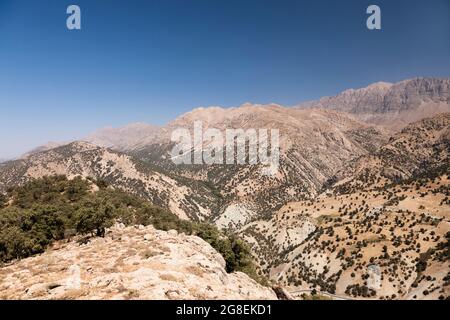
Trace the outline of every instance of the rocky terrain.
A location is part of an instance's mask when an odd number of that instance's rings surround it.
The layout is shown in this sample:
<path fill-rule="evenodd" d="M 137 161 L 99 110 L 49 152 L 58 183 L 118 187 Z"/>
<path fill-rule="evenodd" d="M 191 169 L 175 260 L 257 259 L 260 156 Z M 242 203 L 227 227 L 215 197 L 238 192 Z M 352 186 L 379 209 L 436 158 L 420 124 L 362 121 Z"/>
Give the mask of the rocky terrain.
<path fill-rule="evenodd" d="M 157 141 L 159 134 L 159 127 L 142 123 L 136 123 L 120 128 L 105 128 L 97 131 L 82 139 L 95 145 L 107 148 L 112 148 L 118 151 L 127 151 L 138 148 L 149 143 L 154 143 Z"/>
<path fill-rule="evenodd" d="M 326 186 L 333 185 L 334 192 L 338 193 L 359 190 L 375 189 L 409 179 L 413 180 L 423 176 L 430 177 L 437 177 L 448 172 L 450 145 L 450 113 L 444 113 L 431 118 L 427 118 L 407 126 L 400 132 L 392 136 L 388 143 L 384 145 L 374 152 L 352 160 L 346 167 L 339 170 L 330 180 Z"/>
<path fill-rule="evenodd" d="M 293 108 L 271 105 L 246 104 L 239 107 L 226 109 L 220 107 L 198 108 L 161 127 L 136 124 L 117 129 L 109 128 L 98 131 L 79 141 L 61 146 L 44 147 L 31 152 L 21 159 L 0 164 L 0 192 L 39 177 L 55 174 L 103 180 L 110 186 L 139 196 L 169 210 L 184 220 L 206 221 L 237 235 L 251 246 L 253 257 L 259 269 L 271 282 L 285 287 L 295 298 L 320 293 L 330 298 L 347 299 L 448 299 L 450 279 L 449 245 L 450 233 L 449 167 L 450 135 L 450 79 L 418 78 L 395 83 L 376 83 L 366 88 L 346 91 L 335 97 L 328 97 Z M 280 166 L 275 169 L 259 165 L 176 165 L 169 159 L 173 144 L 169 138 L 174 129 L 185 128 L 192 132 L 194 121 L 202 121 L 204 129 L 255 128 L 278 129 L 280 133 Z M 135 291 L 135 276 L 142 276 L 137 270 L 127 265 L 132 275 L 120 268 L 120 285 L 128 289 L 123 292 L 97 290 L 93 297 L 103 298 L 150 297 Z M 66 297 L 67 291 L 60 283 L 44 279 L 45 285 L 37 286 L 37 297 Z M 61 243 L 40 257 L 78 250 L 78 243 Z M 116 229 L 109 234 L 127 232 L 126 241 L 141 241 L 141 229 Z M 86 247 L 113 245 L 117 236 L 93 240 Z M 11 270 L 9 281 L 15 273 L 20 277 L 20 266 L 39 257 L 19 261 L 3 270 Z M 26 288 L 22 286 L 11 294 L 18 297 L 30 297 L 26 291 L 33 284 L 27 282 Z M 83 276 L 84 258 L 78 263 L 68 261 L 64 275 L 71 265 L 78 265 Z M 181 297 L 198 297 L 176 285 Z M 129 262 L 142 266 L 135 252 Z M 101 272 L 91 275 L 94 282 L 106 275 Z M 230 287 L 229 297 L 237 297 Z M 188 285 L 201 291 L 193 282 Z M 184 241 L 194 237 L 180 236 Z M 117 246 L 122 255 L 124 248 Z"/>
<path fill-rule="evenodd" d="M 383 130 L 370 126 L 338 112 L 322 110 L 294 110 L 275 105 L 251 105 L 247 104 L 238 108 L 224 109 L 218 107 L 195 110 L 182 116 L 169 124 L 166 130 L 170 132 L 176 128 L 193 128 L 193 121 L 202 121 L 205 128 L 212 127 L 221 130 L 228 128 L 259 128 L 278 129 L 280 133 L 280 165 L 269 176 L 264 165 L 250 165 L 179 166 L 173 164 L 170 159 L 171 144 L 166 142 L 131 151 L 133 155 L 145 162 L 157 167 L 163 172 L 168 172 L 191 179 L 203 181 L 214 188 L 223 200 L 223 204 L 212 217 L 224 225 L 240 223 L 227 218 L 229 212 L 231 216 L 235 210 L 247 212 L 245 222 L 255 217 L 270 216 L 272 211 L 282 206 L 285 202 L 313 197 L 318 194 L 323 183 L 349 160 L 365 154 L 383 144 L 388 138 Z"/>
<path fill-rule="evenodd" d="M 25 259 L 0 268 L 0 299 L 173 299 L 276 299 L 275 293 L 270 289 L 260 285 L 243 273 L 237 272 L 229 274 L 225 271 L 225 261 L 211 246 L 198 237 L 179 234 L 174 230 L 168 231 L 159 231 L 150 226 L 127 227 L 118 224 L 108 230 L 104 238 L 94 238 L 85 243 L 81 243 L 74 240 L 57 242 L 43 254 Z"/>
<path fill-rule="evenodd" d="M 268 220 L 256 221 L 245 226 L 239 231 L 245 240 L 252 245 L 252 250 L 261 267 L 272 280 L 291 286 L 291 291 L 314 290 L 350 297 L 385 299 L 446 299 L 449 295 L 450 264 L 449 259 L 450 222 L 448 138 L 449 114 L 444 114 L 412 124 L 391 139 L 389 143 L 372 153 L 357 160 L 358 166 L 342 169 L 348 174 L 342 176 L 319 196 L 311 200 L 288 203 Z M 405 174 L 388 176 L 382 172 L 393 172 L 395 167 Z"/>
<path fill-rule="evenodd" d="M 245 105 L 238 108 L 229 109 L 217 108 L 197 109 L 182 116 L 161 129 L 157 142 L 142 146 L 142 132 L 153 132 L 154 128 L 136 125 L 121 129 L 111 135 L 109 141 L 105 137 L 105 131 L 91 135 L 89 140 L 105 146 L 111 146 L 111 141 L 116 141 L 115 151 L 84 142 L 76 142 L 52 149 L 30 154 L 25 158 L 0 166 L 0 189 L 35 178 L 47 175 L 62 174 L 70 177 L 76 175 L 105 179 L 112 185 L 145 197 L 156 204 L 167 208 L 181 217 L 197 220 L 217 220 L 222 227 L 237 226 L 259 217 L 268 216 L 288 201 L 295 201 L 316 196 L 324 183 L 349 160 L 367 154 L 388 140 L 388 136 L 383 130 L 363 123 L 339 112 L 323 110 L 296 110 L 274 105 Z M 174 144 L 170 142 L 170 132 L 177 128 L 193 129 L 194 120 L 202 121 L 205 128 L 212 127 L 222 130 L 229 128 L 257 128 L 278 129 L 280 133 L 280 166 L 268 176 L 266 165 L 175 165 L 169 156 Z M 227 218 L 236 211 L 247 211 L 245 219 L 231 220 Z M 132 132 L 128 138 L 126 132 Z M 148 139 L 153 140 L 151 134 Z M 119 137 L 124 141 L 117 141 Z"/>
<path fill-rule="evenodd" d="M 85 177 L 91 177 L 103 180 L 115 187 L 143 197 L 155 204 L 169 209 L 183 219 L 201 220 L 211 215 L 209 206 L 213 207 L 215 196 L 206 188 L 199 184 L 192 183 L 188 185 L 182 181 L 154 170 L 148 166 L 128 155 L 103 148 L 84 142 L 74 142 L 67 145 L 31 155 L 23 159 L 5 163 L 0 168 L 0 191 L 5 191 L 9 187 L 22 184 L 34 178 L 56 175 L 64 175 L 70 178 L 78 176 Z"/>
<path fill-rule="evenodd" d="M 263 269 L 272 280 L 290 286 L 293 292 L 301 289 L 323 291 L 344 296 L 367 298 L 436 299 L 440 297 L 447 298 L 450 292 L 448 285 L 450 270 L 449 260 L 450 214 L 448 198 L 448 191 L 441 191 L 449 185 L 448 175 L 419 186 L 413 185 L 404 185 L 374 192 L 357 192 L 339 196 L 323 195 L 313 201 L 307 201 L 288 203 L 268 221 L 256 221 L 246 226 L 240 231 L 245 240 L 252 245 L 252 251 Z"/>
<path fill-rule="evenodd" d="M 395 130 L 399 130 L 410 123 L 445 112 L 450 112 L 450 79 L 426 78 L 417 78 L 413 79 L 405 80 L 395 84 L 382 82 L 376 83 L 360 89 L 349 89 L 334 97 L 325 97 L 317 101 L 306 102 L 299 105 L 298 108 L 323 108 L 336 110 L 352 114 L 363 121 L 383 126 L 389 129 Z"/>

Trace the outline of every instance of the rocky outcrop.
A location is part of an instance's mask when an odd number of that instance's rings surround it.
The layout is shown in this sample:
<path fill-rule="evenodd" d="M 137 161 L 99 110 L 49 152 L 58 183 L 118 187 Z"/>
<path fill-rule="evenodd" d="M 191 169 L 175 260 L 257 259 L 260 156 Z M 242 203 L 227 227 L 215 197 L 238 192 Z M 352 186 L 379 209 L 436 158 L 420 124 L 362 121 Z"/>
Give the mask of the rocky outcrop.
<path fill-rule="evenodd" d="M 450 112 L 450 79 L 446 78 L 442 79 L 436 78 L 416 78 L 405 80 L 395 84 L 381 82 L 370 85 L 368 87 L 359 89 L 349 89 L 334 97 L 325 97 L 316 101 L 312 101 L 301 104 L 297 107 L 303 109 L 312 108 L 319 108 L 330 109 L 345 112 L 352 114 L 361 120 L 383 126 L 389 129 L 397 130 L 401 129 L 410 123 L 445 112 Z"/>
<path fill-rule="evenodd" d="M 83 244 L 75 241 L 55 243 L 51 249 L 41 255 L 25 259 L 0 268 L 0 298 L 5 299 L 259 299 L 276 299 L 276 294 L 270 289 L 260 285 L 243 273 L 238 272 L 229 274 L 225 271 L 225 261 L 211 246 L 198 237 L 179 234 L 175 231 L 159 231 L 150 226 L 125 227 L 119 224 L 108 230 L 105 238 L 94 238 Z"/>

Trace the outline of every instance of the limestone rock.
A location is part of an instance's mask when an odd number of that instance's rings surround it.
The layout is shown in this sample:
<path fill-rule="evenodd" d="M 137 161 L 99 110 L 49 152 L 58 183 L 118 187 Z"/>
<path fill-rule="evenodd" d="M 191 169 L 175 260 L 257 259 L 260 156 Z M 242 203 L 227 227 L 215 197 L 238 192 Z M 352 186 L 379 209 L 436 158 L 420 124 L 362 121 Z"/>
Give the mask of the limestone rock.
<path fill-rule="evenodd" d="M 123 227 L 117 225 L 108 230 L 105 239 L 96 238 L 82 246 L 75 241 L 66 243 L 57 243 L 58 251 L 51 248 L 43 254 L 18 261 L 0 269 L 0 298 L 5 299 L 277 299 L 272 289 L 260 285 L 243 273 L 237 272 L 228 275 L 225 270 L 225 262 L 221 255 L 202 239 L 194 236 L 179 235 L 172 230 L 168 232 L 156 230 L 152 227 Z"/>

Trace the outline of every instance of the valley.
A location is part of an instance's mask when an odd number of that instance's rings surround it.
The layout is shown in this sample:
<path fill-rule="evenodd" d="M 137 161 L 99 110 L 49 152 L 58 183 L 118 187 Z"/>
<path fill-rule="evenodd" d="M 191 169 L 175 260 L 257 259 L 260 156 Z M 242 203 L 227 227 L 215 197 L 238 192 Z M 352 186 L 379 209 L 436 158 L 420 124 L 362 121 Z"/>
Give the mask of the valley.
<path fill-rule="evenodd" d="M 298 299 L 316 295 L 339 299 L 448 299 L 450 295 L 450 262 L 449 258 L 450 222 L 450 79 L 416 78 L 395 84 L 377 83 L 361 89 L 350 89 L 334 97 L 328 97 L 294 106 L 245 104 L 235 108 L 212 107 L 195 109 L 160 127 L 140 123 L 117 129 L 109 128 L 95 132 L 78 141 L 39 147 L 20 159 L 0 164 L 0 193 L 5 194 L 10 190 L 47 176 L 64 175 L 70 180 L 81 178 L 93 181 L 94 187 L 104 184 L 110 189 L 134 195 L 170 212 L 182 221 L 213 224 L 224 233 L 236 236 L 247 244 L 259 274 L 272 286 L 281 286 Z M 174 143 L 170 140 L 171 133 L 178 128 L 193 129 L 194 121 L 202 121 L 204 129 L 251 128 L 278 129 L 280 134 L 280 166 L 270 175 L 264 174 L 268 168 L 261 164 L 241 165 L 174 164 L 170 156 Z M 36 260 L 52 259 L 61 252 L 79 250 L 74 243 L 58 243 L 56 252 L 51 249 L 40 257 L 31 257 L 0 269 L 0 275 L 7 274 L 6 278 L 16 290 L 6 294 L 10 297 L 27 297 L 10 276 Z M 111 237 L 117 232 L 125 232 L 132 243 L 123 243 L 140 251 L 143 232 L 137 225 L 118 230 L 115 226 L 105 240 L 93 240 L 92 246 L 114 246 Z M 229 286 L 229 297 L 275 298 L 271 290 L 260 287 L 246 291 L 238 296 L 234 287 Z M 198 288 L 194 294 L 188 290 L 192 283 L 183 284 L 171 298 L 190 297 L 207 299 L 217 297 Z M 109 292 L 92 288 L 96 297 L 130 294 L 145 298 L 152 297 L 148 288 L 141 292 Z M 66 297 L 67 291 L 55 287 L 56 291 L 45 289 L 35 297 Z M 135 251 L 120 268 L 120 273 L 137 272 L 131 261 L 140 253 Z M 121 275 L 120 285 L 139 291 L 135 279 Z M 168 281 L 174 281 L 181 270 L 174 270 Z M 100 273 L 86 277 L 97 280 L 105 276 Z M 197 242 L 189 236 L 181 235 L 182 240 Z M 5 207 L 12 206 L 12 199 L 5 199 Z M 177 259 L 189 262 L 189 254 Z M 85 296 L 80 291 L 74 298 Z M 211 279 L 213 289 L 217 279 Z M 42 276 L 36 271 L 35 280 Z M 137 260 L 137 265 L 148 263 Z M 44 282 L 57 281 L 57 277 Z"/>

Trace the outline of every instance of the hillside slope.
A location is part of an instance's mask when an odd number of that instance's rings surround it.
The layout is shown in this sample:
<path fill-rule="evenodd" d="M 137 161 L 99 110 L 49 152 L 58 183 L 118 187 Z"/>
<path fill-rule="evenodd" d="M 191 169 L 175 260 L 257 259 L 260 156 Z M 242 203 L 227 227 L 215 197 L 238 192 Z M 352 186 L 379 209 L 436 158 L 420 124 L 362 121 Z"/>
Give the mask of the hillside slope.
<path fill-rule="evenodd" d="M 293 292 L 304 290 L 319 290 L 343 296 L 376 299 L 446 299 L 450 294 L 450 262 L 449 258 L 450 222 L 450 174 L 448 156 L 448 146 L 449 114 L 444 114 L 409 125 L 378 150 L 356 160 L 342 170 L 342 174 L 331 187 L 314 199 L 287 203 L 269 219 L 252 222 L 240 229 L 239 233 L 252 247 L 252 252 L 262 268 L 271 279 L 290 286 Z"/>
<path fill-rule="evenodd" d="M 125 128 L 114 133 L 109 140 L 101 135 L 90 139 L 107 144 L 117 138 L 121 138 L 114 147 L 127 153 L 120 153 L 84 142 L 76 142 L 50 150 L 30 155 L 23 159 L 0 166 L 0 189 L 33 177 L 56 174 L 89 176 L 104 179 L 112 185 L 146 197 L 155 204 L 165 207 L 183 218 L 215 220 L 220 227 L 236 227 L 259 217 L 269 216 L 287 202 L 310 198 L 318 194 L 323 184 L 350 160 L 368 153 L 387 141 L 388 136 L 383 130 L 365 124 L 341 113 L 329 110 L 294 110 L 275 105 L 246 105 L 230 109 L 216 108 L 197 109 L 182 116 L 160 129 L 157 142 L 149 135 L 150 142 L 142 138 L 142 132 L 153 132 L 154 128 L 140 125 Z M 171 160 L 171 151 L 174 144 L 170 140 L 170 133 L 177 128 L 193 129 L 193 121 L 202 121 L 204 129 L 216 128 L 222 131 L 229 129 L 277 129 L 280 133 L 280 167 L 260 165 L 175 165 Z M 127 132 L 135 132 L 127 138 Z"/>
<path fill-rule="evenodd" d="M 237 272 L 229 274 L 225 271 L 225 261 L 213 248 L 200 238 L 177 233 L 173 230 L 168 232 L 155 230 L 152 226 L 125 227 L 120 224 L 108 229 L 105 237 L 92 239 L 87 244 L 80 244 L 75 241 L 55 243 L 52 248 L 40 255 L 15 262 L 0 269 L 0 299 L 188 299 L 249 299 L 254 300 L 265 299 L 276 300 L 276 295 L 272 290 L 258 284 L 243 273 Z"/>
<path fill-rule="evenodd" d="M 31 155 L 26 158 L 5 163 L 0 166 L 0 191 L 4 191 L 9 187 L 22 184 L 34 178 L 40 178 L 45 176 L 62 175 L 72 178 L 76 176 L 87 177 L 104 180 L 110 185 L 143 197 L 155 204 L 169 209 L 183 219 L 201 220 L 211 216 L 210 206 L 215 206 L 215 196 L 204 186 L 194 183 L 186 184 L 182 181 L 154 170 L 150 167 L 128 155 L 103 148 L 84 142 L 75 142 L 67 145 Z"/>
<path fill-rule="evenodd" d="M 348 161 L 374 150 L 387 141 L 388 137 L 383 130 L 367 125 L 338 112 L 323 110 L 294 110 L 275 105 L 252 105 L 248 104 L 237 108 L 225 109 L 217 107 L 196 109 L 184 115 L 167 125 L 164 129 L 168 136 L 175 128 L 186 128 L 192 132 L 194 121 L 202 121 L 204 129 L 217 128 L 223 132 L 227 129 L 278 129 L 280 134 L 280 164 L 278 168 L 261 165 L 174 165 L 170 159 L 170 154 L 173 144 L 166 140 L 155 144 L 129 151 L 129 153 L 169 174 L 185 177 L 192 180 L 203 181 L 210 186 L 224 199 L 224 204 L 215 216 L 220 225 L 235 227 L 257 217 L 268 216 L 285 202 L 314 197 L 321 188 L 322 184 Z M 243 218 L 238 221 L 233 221 L 229 217 L 239 215 Z"/>
<path fill-rule="evenodd" d="M 409 125 L 400 132 L 391 137 L 390 141 L 374 152 L 351 161 L 348 165 L 337 172 L 335 176 L 328 181 L 328 185 L 332 184 L 335 191 L 340 193 L 352 191 L 380 188 L 390 184 L 397 183 L 409 179 L 421 178 L 422 176 L 435 177 L 449 172 L 450 134 L 450 113 L 445 113 Z"/>

